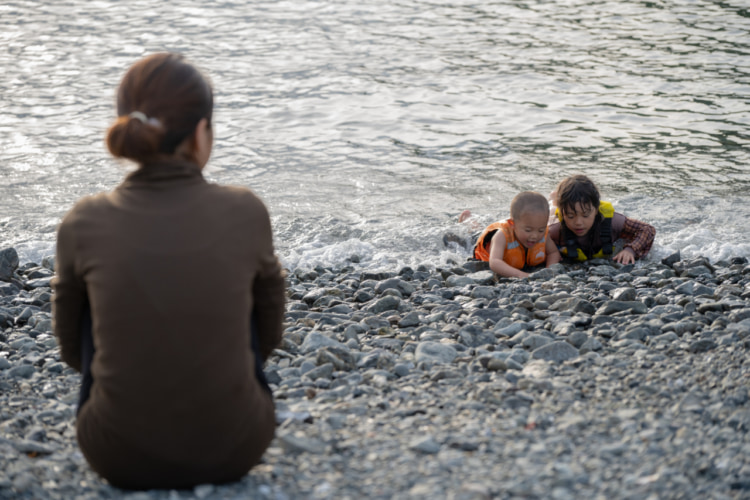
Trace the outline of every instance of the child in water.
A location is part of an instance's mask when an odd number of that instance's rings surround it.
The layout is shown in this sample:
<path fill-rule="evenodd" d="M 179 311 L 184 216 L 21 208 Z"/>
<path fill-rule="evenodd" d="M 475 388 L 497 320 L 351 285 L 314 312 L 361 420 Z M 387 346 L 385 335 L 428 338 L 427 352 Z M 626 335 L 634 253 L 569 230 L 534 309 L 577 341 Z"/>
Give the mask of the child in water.
<path fill-rule="evenodd" d="M 549 205 L 545 197 L 539 193 L 526 191 L 515 196 L 511 203 L 510 210 L 511 216 L 508 220 L 491 224 L 480 235 L 474 249 L 474 258 L 489 262 L 490 269 L 501 276 L 522 278 L 529 276 L 525 270 L 544 264 L 549 266 L 560 261 L 561 257 L 554 243 L 548 236 Z M 470 212 L 464 210 L 458 221 L 463 222 L 470 216 Z"/>
<path fill-rule="evenodd" d="M 568 261 L 583 261 L 593 258 L 610 258 L 622 264 L 630 264 L 648 253 L 653 243 L 655 235 L 655 227 L 615 212 L 611 203 L 600 200 L 600 194 L 595 184 L 588 177 L 579 174 L 566 178 L 558 185 L 555 196 L 557 208 L 555 212 L 559 222 L 549 225 L 549 239 L 555 242 L 560 249 L 561 256 Z M 621 238 L 626 241 L 623 249 L 615 254 L 615 242 Z"/>

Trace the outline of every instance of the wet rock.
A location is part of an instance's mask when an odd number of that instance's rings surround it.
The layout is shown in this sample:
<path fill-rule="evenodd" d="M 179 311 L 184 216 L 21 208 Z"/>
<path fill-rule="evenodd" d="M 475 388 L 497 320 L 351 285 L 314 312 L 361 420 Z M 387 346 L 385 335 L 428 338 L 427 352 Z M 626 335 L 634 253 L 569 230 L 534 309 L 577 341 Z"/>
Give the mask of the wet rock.
<path fill-rule="evenodd" d="M 13 274 L 19 265 L 19 260 L 17 252 L 14 248 L 7 248 L 0 250 L 0 281 L 9 281 L 13 276 Z"/>
<path fill-rule="evenodd" d="M 673 267 L 674 265 L 675 264 L 681 260 L 680 252 L 678 251 L 666 257 L 661 260 L 661 263 L 670 267 Z"/>

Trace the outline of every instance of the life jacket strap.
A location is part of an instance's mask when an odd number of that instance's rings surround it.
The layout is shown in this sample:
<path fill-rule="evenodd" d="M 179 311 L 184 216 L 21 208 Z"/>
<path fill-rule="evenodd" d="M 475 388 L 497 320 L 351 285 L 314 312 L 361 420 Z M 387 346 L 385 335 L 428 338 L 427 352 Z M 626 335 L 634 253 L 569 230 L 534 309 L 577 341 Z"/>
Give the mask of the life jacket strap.
<path fill-rule="evenodd" d="M 606 256 L 610 256 L 613 252 L 612 229 L 612 218 L 604 217 L 600 225 L 600 241 L 602 249 L 602 253 Z"/>

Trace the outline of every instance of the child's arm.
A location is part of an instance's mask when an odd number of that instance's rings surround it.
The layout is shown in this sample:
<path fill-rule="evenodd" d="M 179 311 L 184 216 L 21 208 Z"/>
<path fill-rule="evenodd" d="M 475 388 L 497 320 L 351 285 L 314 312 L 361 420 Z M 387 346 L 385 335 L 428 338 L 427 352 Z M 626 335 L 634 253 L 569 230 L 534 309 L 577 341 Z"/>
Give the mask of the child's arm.
<path fill-rule="evenodd" d="M 623 228 L 619 236 L 629 241 L 623 250 L 612 259 L 623 264 L 627 264 L 634 263 L 635 260 L 643 257 L 648 253 L 653 243 L 655 236 L 655 228 L 651 225 L 635 219 L 631 219 L 623 216 L 624 220 Z"/>
<path fill-rule="evenodd" d="M 523 278 L 528 276 L 528 274 L 511 266 L 503 260 L 504 253 L 506 245 L 506 240 L 503 231 L 498 230 L 492 238 L 490 249 L 489 266 L 492 271 L 501 276 L 508 277 L 514 277 Z"/>
<path fill-rule="evenodd" d="M 546 257 L 546 267 L 549 267 L 554 264 L 559 263 L 562 259 L 556 244 L 555 243 L 552 238 L 548 235 L 546 239 L 545 247 Z"/>

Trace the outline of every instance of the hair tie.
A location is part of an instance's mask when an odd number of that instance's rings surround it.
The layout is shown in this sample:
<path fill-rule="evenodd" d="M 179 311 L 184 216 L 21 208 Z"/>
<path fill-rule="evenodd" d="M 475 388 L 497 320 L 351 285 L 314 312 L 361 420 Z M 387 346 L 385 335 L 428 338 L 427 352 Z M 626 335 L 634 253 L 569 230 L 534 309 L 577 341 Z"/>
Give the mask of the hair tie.
<path fill-rule="evenodd" d="M 158 119 L 154 118 L 149 118 L 145 113 L 138 111 L 134 111 L 127 115 L 131 118 L 136 118 L 144 124 L 150 125 L 161 129 L 161 124 Z"/>

